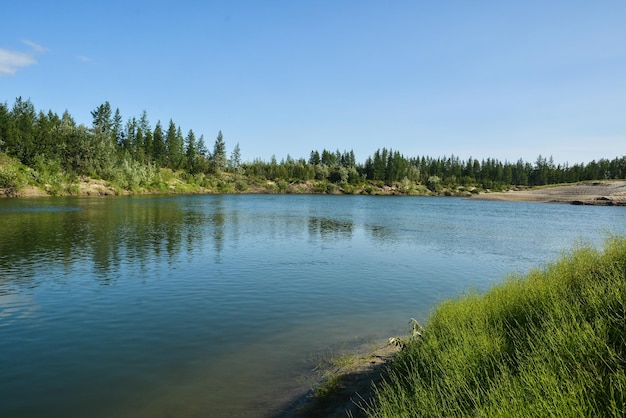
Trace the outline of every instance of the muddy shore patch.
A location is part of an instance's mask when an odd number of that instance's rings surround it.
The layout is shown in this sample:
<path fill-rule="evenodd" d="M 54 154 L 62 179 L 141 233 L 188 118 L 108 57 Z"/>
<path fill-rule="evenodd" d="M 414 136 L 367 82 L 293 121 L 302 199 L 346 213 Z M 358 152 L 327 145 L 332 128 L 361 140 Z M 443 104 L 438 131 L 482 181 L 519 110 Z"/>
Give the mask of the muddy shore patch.
<path fill-rule="evenodd" d="M 357 351 L 346 364 L 327 370 L 318 387 L 311 390 L 306 394 L 293 402 L 271 418 L 307 418 L 312 417 L 339 418 L 351 417 L 356 418 L 365 418 L 363 408 L 370 403 L 373 397 L 373 384 L 380 382 L 387 367 L 401 349 L 394 345 L 384 345 L 376 349 L 363 352 Z"/>

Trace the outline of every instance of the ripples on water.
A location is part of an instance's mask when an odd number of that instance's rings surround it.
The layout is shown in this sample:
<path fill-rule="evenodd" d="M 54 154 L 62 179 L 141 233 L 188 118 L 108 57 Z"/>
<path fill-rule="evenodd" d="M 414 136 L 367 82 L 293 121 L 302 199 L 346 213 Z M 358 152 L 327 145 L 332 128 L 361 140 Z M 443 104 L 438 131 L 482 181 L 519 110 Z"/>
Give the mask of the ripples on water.
<path fill-rule="evenodd" d="M 509 273 L 521 272 L 555 259 L 579 241 L 600 245 L 606 232 L 624 233 L 626 212 L 622 209 L 524 203 L 484 202 L 447 198 L 252 195 L 248 196 L 217 196 L 0 200 L 0 416 L 233 416 L 260 416 L 271 413 L 309 387 L 312 376 L 310 371 L 323 352 L 400 333 L 411 316 L 423 320 L 436 302 L 471 289 L 485 290 Z"/>

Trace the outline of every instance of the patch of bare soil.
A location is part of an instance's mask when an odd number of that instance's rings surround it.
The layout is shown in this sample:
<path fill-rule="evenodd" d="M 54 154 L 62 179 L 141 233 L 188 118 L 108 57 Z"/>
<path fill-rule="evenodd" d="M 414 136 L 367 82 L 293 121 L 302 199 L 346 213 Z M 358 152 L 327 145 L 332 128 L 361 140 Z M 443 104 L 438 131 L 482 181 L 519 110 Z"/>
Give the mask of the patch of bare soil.
<path fill-rule="evenodd" d="M 118 191 L 114 188 L 107 185 L 105 181 L 101 180 L 91 179 L 81 180 L 79 183 L 79 195 L 84 196 L 108 196 L 119 195 Z"/>
<path fill-rule="evenodd" d="M 32 186 L 28 186 L 13 194 L 4 192 L 2 195 L 8 197 L 41 197 L 50 196 L 45 191 L 39 188 Z"/>
<path fill-rule="evenodd" d="M 561 203 L 584 205 L 617 206 L 626 206 L 626 181 L 603 181 L 601 182 L 585 182 L 571 185 L 547 187 L 543 188 L 518 191 L 483 193 L 471 197 L 472 199 L 487 200 L 512 201 L 540 202 Z"/>
<path fill-rule="evenodd" d="M 394 345 L 388 345 L 366 354 L 358 355 L 347 365 L 336 369 L 327 374 L 326 380 L 332 380 L 336 382 L 330 393 L 318 398 L 312 391 L 300 403 L 295 405 L 290 411 L 278 415 L 274 418 L 311 418 L 315 417 L 334 418 L 343 418 L 347 417 L 364 418 L 363 406 L 368 405 L 373 398 L 372 385 L 379 382 L 386 367 L 399 351 L 398 347 Z"/>
<path fill-rule="evenodd" d="M 88 178 L 86 178 L 79 181 L 78 186 L 78 196 L 113 196 L 121 194 L 117 189 L 109 185 L 103 180 Z M 47 191 L 53 186 L 47 185 L 44 187 L 28 186 L 21 188 L 18 192 L 2 189 L 0 189 L 0 197 L 18 197 L 23 198 L 48 197 L 52 195 L 52 193 Z M 76 194 L 76 192 L 65 192 L 58 195 Z M 128 191 L 122 191 L 122 194 L 128 194 Z"/>

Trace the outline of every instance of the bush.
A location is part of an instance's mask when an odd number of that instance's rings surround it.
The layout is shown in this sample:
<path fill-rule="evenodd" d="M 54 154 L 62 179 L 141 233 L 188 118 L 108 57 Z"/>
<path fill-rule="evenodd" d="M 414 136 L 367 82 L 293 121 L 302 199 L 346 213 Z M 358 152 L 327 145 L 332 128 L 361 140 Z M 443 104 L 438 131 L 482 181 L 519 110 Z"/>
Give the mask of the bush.
<path fill-rule="evenodd" d="M 0 189 L 3 189 L 4 194 L 8 196 L 15 196 L 28 183 L 27 178 L 27 169 L 18 161 L 4 154 L 0 154 Z"/>
<path fill-rule="evenodd" d="M 154 183 L 158 173 L 157 169 L 153 164 L 145 165 L 129 158 L 123 158 L 118 161 L 118 163 L 107 172 L 106 179 L 111 181 L 123 189 L 128 190 L 136 191 L 143 187 L 146 187 Z"/>
<path fill-rule="evenodd" d="M 407 177 L 404 177 L 400 182 L 398 186 L 399 191 L 403 193 L 410 194 L 413 192 L 414 187 L 414 183 L 410 181 Z"/>
<path fill-rule="evenodd" d="M 428 189 L 434 192 L 439 192 L 441 189 L 441 179 L 437 176 L 430 176 L 427 181 L 427 185 Z"/>
<path fill-rule="evenodd" d="M 329 183 L 325 181 L 320 181 L 314 184 L 314 193 L 321 194 L 325 194 L 332 190 L 332 185 Z"/>
<path fill-rule="evenodd" d="M 328 178 L 329 174 L 329 170 L 328 166 L 324 165 L 316 165 L 315 168 L 315 179 L 318 180 L 325 180 Z"/>
<path fill-rule="evenodd" d="M 247 182 L 245 180 L 239 179 L 241 180 L 237 180 L 235 184 L 235 190 L 237 190 L 239 192 L 244 192 L 249 189 L 247 188 L 249 187 Z"/>

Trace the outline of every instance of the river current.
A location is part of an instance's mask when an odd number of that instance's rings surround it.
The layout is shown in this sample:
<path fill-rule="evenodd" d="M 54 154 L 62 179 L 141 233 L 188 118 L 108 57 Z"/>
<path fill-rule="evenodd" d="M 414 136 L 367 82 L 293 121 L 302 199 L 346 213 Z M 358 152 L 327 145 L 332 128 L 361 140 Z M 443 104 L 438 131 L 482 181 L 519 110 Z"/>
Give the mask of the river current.
<path fill-rule="evenodd" d="M 626 232 L 626 208 L 594 207 L 532 203 L 475 201 L 458 198 L 272 195 L 206 195 L 198 196 L 144 196 L 105 198 L 0 199 L 0 417 L 95 417 L 244 417 L 277 416 L 308 389 L 317 375 L 312 371 L 323 357 L 356 345 L 375 344 L 389 336 L 405 333 L 411 316 L 423 322 L 436 303 L 471 290 L 484 291 L 512 274 L 522 274 L 555 260 L 564 252 L 583 244 L 601 247 L 606 235 Z"/>

